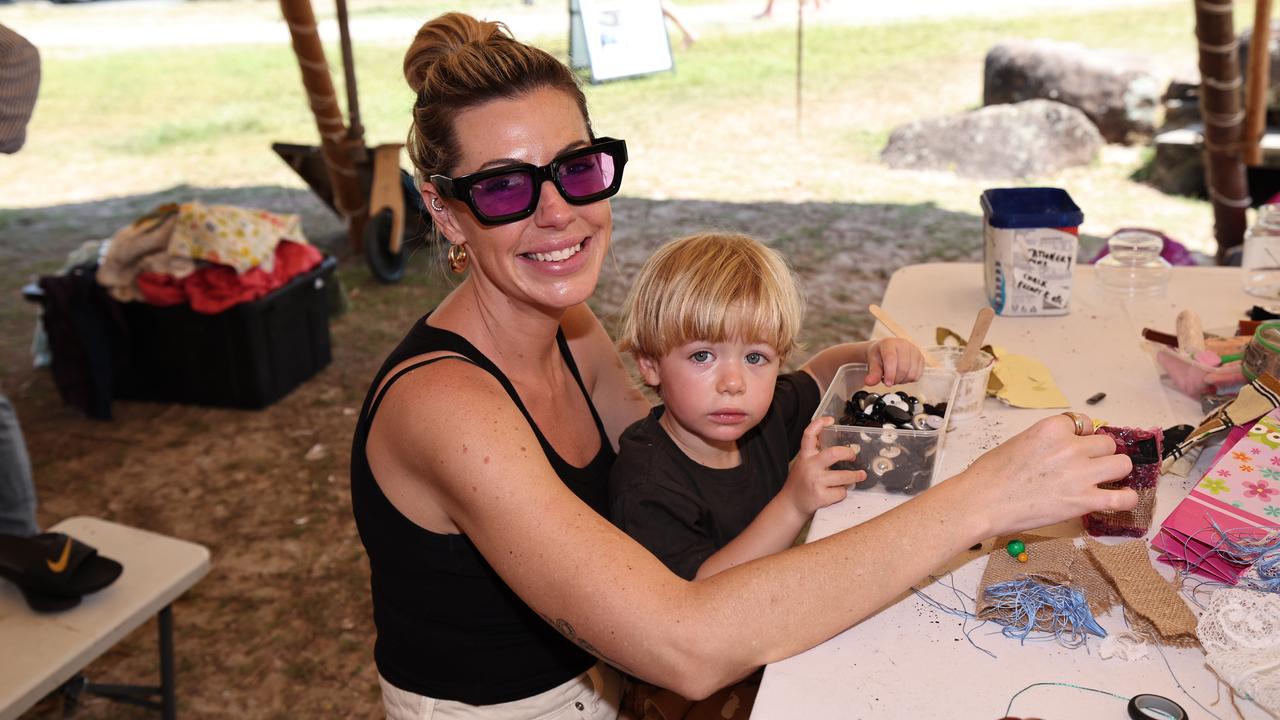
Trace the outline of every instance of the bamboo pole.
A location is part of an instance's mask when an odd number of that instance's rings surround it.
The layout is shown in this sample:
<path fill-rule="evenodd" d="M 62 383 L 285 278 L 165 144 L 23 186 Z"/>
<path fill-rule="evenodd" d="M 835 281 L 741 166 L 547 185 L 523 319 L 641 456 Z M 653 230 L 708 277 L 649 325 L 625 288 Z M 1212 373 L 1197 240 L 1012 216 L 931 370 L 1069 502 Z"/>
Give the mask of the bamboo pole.
<path fill-rule="evenodd" d="M 1253 31 L 1249 50 L 1246 96 L 1246 117 L 1244 159 L 1247 166 L 1259 166 L 1262 160 L 1261 141 L 1265 131 L 1268 94 L 1270 57 L 1270 28 L 1271 0 L 1256 0 Z"/>
<path fill-rule="evenodd" d="M 1232 1 L 1194 0 L 1201 80 L 1200 106 L 1204 127 L 1206 180 L 1214 215 L 1214 232 L 1218 247 L 1216 260 L 1223 262 L 1227 251 L 1241 244 L 1246 226 L 1245 211 L 1250 205 L 1245 169 L 1241 155 L 1242 130 L 1244 115 L 1241 105 L 1241 80 L 1238 57 L 1238 43 L 1233 30 Z"/>
<path fill-rule="evenodd" d="M 368 212 L 367 199 L 361 189 L 360 183 L 348 145 L 349 139 L 319 35 L 313 10 L 309 0 L 280 0 L 282 14 L 289 28 L 302 79 L 321 139 L 321 153 L 331 183 L 335 208 L 347 224 L 348 238 L 354 251 L 361 250 L 361 236 Z"/>

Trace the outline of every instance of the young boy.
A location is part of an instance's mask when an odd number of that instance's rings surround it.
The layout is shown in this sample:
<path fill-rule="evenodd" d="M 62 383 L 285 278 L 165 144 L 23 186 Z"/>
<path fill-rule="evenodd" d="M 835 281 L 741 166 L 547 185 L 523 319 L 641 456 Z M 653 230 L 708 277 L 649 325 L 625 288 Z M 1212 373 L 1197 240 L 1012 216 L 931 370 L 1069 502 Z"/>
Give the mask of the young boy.
<path fill-rule="evenodd" d="M 866 478 L 863 472 L 830 470 L 832 463 L 852 459 L 855 451 L 842 445 L 820 450 L 818 432 L 835 421 L 829 417 L 809 420 L 839 366 L 851 362 L 868 364 L 867 384 L 894 384 L 918 379 L 925 361 L 916 346 L 899 339 L 836 345 L 818 352 L 796 372 L 779 375 L 780 366 L 795 348 L 804 306 L 789 269 L 779 255 L 756 240 L 736 234 L 705 233 L 668 242 L 646 262 L 626 302 L 619 346 L 634 355 L 645 383 L 658 391 L 664 403 L 623 432 L 609 487 L 612 520 L 685 579 L 702 578 L 789 547 L 815 510 L 844 498 L 847 486 Z"/>

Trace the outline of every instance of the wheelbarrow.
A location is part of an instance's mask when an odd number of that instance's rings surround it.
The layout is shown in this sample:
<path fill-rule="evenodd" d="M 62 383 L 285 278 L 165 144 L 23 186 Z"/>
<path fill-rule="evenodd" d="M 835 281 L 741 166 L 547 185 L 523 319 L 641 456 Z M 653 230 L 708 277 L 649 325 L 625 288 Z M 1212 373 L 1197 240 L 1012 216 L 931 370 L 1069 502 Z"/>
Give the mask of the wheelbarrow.
<path fill-rule="evenodd" d="M 391 284 L 403 278 L 407 256 L 405 249 L 406 241 L 425 238 L 432 224 L 412 176 L 400 168 L 399 157 L 403 144 L 385 144 L 368 148 L 360 120 L 357 86 L 345 0 L 336 0 L 347 100 L 349 123 L 342 117 L 310 0 L 279 0 L 282 12 L 291 34 L 293 48 L 320 137 L 320 146 L 274 143 L 272 148 L 307 184 L 316 195 L 346 222 L 348 240 L 353 251 L 363 253 L 376 280 Z"/>

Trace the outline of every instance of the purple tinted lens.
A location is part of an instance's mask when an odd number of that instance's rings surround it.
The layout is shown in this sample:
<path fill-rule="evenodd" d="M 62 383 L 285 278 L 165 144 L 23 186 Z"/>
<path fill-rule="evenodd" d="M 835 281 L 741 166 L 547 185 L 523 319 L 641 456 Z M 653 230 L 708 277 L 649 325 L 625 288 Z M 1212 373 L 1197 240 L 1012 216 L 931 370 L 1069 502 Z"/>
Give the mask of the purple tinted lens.
<path fill-rule="evenodd" d="M 603 152 L 596 152 L 571 159 L 560 164 L 558 170 L 559 182 L 568 196 L 574 198 L 582 198 L 597 194 L 609 188 L 613 183 L 615 175 L 615 166 L 613 156 Z"/>
<path fill-rule="evenodd" d="M 484 179 L 471 187 L 471 197 L 476 208 L 484 215 L 490 217 L 498 217 L 521 212 L 528 209 L 531 205 L 534 186 L 533 179 L 528 171 L 521 170 Z"/>

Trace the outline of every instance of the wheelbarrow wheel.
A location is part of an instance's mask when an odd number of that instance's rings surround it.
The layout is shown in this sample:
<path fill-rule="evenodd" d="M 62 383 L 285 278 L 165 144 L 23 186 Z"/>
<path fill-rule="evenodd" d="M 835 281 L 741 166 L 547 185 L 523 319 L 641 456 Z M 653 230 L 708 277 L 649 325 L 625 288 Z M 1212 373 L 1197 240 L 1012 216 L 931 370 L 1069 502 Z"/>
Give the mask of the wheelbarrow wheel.
<path fill-rule="evenodd" d="M 407 261 L 407 254 L 405 250 L 405 243 L 401 243 L 399 252 L 392 253 L 390 249 L 392 230 L 392 210 L 385 208 L 368 219 L 363 232 L 363 246 L 367 262 L 374 277 L 382 283 L 393 284 L 403 279 Z"/>

